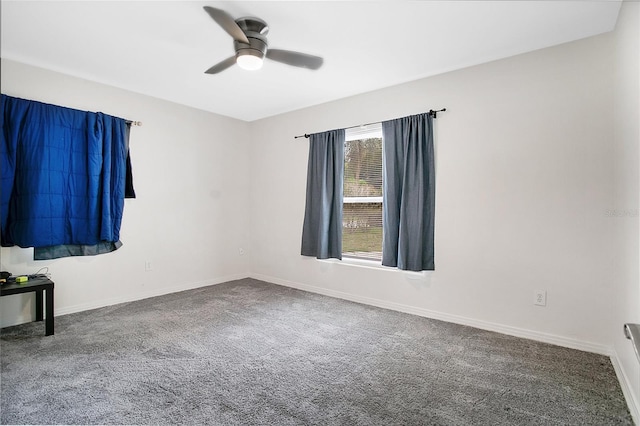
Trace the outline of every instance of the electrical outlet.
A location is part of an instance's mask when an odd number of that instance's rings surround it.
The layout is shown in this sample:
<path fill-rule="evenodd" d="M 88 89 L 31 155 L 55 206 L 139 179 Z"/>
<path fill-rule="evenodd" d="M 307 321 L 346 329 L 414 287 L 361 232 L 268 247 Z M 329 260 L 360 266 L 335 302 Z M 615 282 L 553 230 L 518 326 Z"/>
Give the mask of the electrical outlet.
<path fill-rule="evenodd" d="M 153 266 L 152 261 L 148 260 L 146 261 L 145 262 L 145 272 L 149 272 L 153 270 Z"/>
<path fill-rule="evenodd" d="M 534 305 L 542 306 L 546 306 L 547 294 L 546 290 L 535 290 L 534 293 Z"/>

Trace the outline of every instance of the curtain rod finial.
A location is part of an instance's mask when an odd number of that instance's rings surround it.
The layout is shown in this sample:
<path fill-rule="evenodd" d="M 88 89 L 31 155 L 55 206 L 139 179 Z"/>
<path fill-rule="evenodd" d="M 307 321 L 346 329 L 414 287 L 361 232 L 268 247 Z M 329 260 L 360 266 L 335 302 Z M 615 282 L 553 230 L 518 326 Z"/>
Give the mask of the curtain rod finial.
<path fill-rule="evenodd" d="M 433 119 L 437 118 L 437 113 L 440 112 L 445 112 L 446 110 L 446 108 L 443 108 L 439 110 L 432 110 L 434 109 L 429 110 L 429 114 Z"/>

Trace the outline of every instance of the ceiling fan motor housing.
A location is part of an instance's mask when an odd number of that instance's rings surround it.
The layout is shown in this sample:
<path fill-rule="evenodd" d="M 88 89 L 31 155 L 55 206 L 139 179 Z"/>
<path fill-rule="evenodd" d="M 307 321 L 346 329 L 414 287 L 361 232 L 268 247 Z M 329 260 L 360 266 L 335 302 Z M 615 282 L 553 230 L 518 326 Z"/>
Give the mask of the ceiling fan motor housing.
<path fill-rule="evenodd" d="M 259 18 L 249 17 L 240 18 L 235 21 L 245 34 L 249 42 L 249 44 L 240 41 L 234 40 L 234 46 L 236 53 L 236 57 L 242 55 L 250 55 L 258 57 L 262 59 L 266 54 L 268 47 L 266 36 L 269 30 L 269 28 L 265 22 Z"/>
<path fill-rule="evenodd" d="M 267 51 L 268 46 L 266 40 L 258 34 L 249 32 L 246 34 L 250 44 L 242 43 L 244 42 L 234 41 L 234 47 L 236 52 L 236 56 L 250 54 L 248 55 L 256 56 L 263 59 Z"/>

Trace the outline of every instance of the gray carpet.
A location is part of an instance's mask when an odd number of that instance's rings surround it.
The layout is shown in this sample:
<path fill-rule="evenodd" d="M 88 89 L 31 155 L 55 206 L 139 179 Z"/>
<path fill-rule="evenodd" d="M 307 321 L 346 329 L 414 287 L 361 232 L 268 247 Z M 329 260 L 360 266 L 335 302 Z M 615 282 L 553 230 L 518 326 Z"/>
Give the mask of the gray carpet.
<path fill-rule="evenodd" d="M 55 336 L 44 337 L 44 323 L 30 323 L 1 330 L 1 422 L 12 424 L 153 424 L 280 425 L 583 425 L 633 424 L 613 369 L 607 357 L 335 299 L 249 279 L 58 317 Z"/>

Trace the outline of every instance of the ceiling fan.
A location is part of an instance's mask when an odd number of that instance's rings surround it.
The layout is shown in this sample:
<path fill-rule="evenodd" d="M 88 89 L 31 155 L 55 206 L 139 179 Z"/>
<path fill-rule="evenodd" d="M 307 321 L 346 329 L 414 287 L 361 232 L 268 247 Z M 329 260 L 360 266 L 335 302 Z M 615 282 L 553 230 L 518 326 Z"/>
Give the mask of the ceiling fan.
<path fill-rule="evenodd" d="M 208 74 L 216 74 L 230 67 L 236 63 L 242 68 L 248 70 L 256 70 L 261 68 L 265 57 L 269 59 L 289 65 L 314 70 L 319 69 L 323 63 L 323 58 L 298 52 L 278 49 L 269 49 L 266 37 L 269 30 L 267 23 L 256 17 L 245 17 L 234 20 L 228 13 L 223 10 L 204 5 L 204 10 L 210 15 L 212 19 L 222 27 L 234 39 L 234 47 L 236 54 L 222 61 L 205 71 Z"/>

